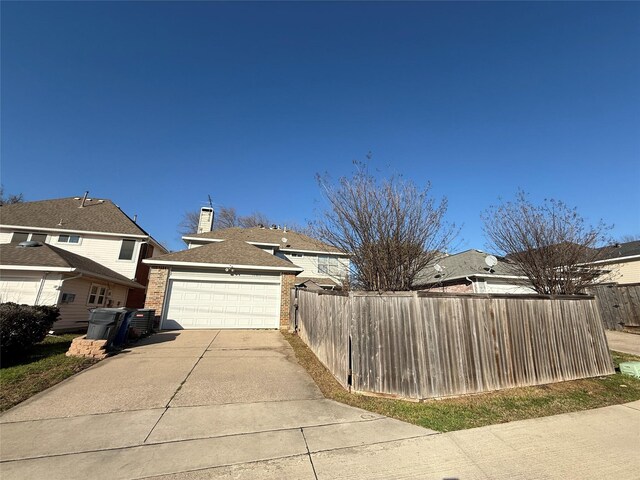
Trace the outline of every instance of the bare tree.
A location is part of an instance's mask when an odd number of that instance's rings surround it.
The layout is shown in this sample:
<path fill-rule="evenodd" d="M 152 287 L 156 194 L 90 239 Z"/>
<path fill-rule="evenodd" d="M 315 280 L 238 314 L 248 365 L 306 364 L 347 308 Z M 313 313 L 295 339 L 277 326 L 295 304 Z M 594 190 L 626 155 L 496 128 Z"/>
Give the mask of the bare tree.
<path fill-rule="evenodd" d="M 238 226 L 238 217 L 235 208 L 231 207 L 221 207 L 214 217 L 214 228 L 229 228 L 233 227 Z"/>
<path fill-rule="evenodd" d="M 246 216 L 242 216 L 238 218 L 238 226 L 243 228 L 247 228 L 259 226 L 269 226 L 270 221 L 266 215 L 260 212 L 255 212 Z"/>
<path fill-rule="evenodd" d="M 270 221 L 266 215 L 258 211 L 246 216 L 238 216 L 234 207 L 221 207 L 215 212 L 213 228 L 216 229 L 236 227 L 248 228 L 260 225 L 269 225 Z M 196 233 L 198 228 L 200 211 L 190 211 L 185 213 L 183 218 L 178 226 L 180 235 L 186 235 Z"/>
<path fill-rule="evenodd" d="M 491 206 L 482 214 L 483 228 L 490 246 L 496 253 L 506 256 L 528 278 L 536 292 L 541 294 L 556 295 L 563 294 L 570 295 L 583 293 L 587 287 L 598 283 L 598 278 L 604 273 L 596 262 L 601 256 L 600 246 L 608 241 L 607 234 L 611 227 L 606 225 L 601 221 L 595 226 L 587 225 L 583 217 L 579 215 L 575 208 L 571 208 L 561 201 L 547 198 L 541 205 L 533 204 L 523 191 L 519 191 L 514 201 L 507 201 L 495 206 Z"/>
<path fill-rule="evenodd" d="M 200 211 L 187 211 L 184 215 L 181 221 L 178 225 L 178 232 L 182 235 L 187 235 L 196 233 L 198 229 Z"/>
<path fill-rule="evenodd" d="M 24 201 L 24 197 L 22 193 L 16 194 L 5 194 L 4 187 L 0 185 L 0 206 L 4 205 L 8 205 L 17 203 L 21 203 Z"/>
<path fill-rule="evenodd" d="M 456 226 L 445 223 L 444 218 L 447 208 L 447 202 L 444 198 L 438 201 L 430 196 L 430 184 L 421 189 L 411 182 L 395 176 L 379 181 L 369 173 L 364 164 L 356 162 L 356 171 L 351 178 L 343 177 L 334 185 L 328 177 L 317 176 L 320 187 L 329 204 L 329 208 L 314 225 L 317 237 L 339 249 L 351 254 L 352 276 L 351 281 L 352 287 L 368 290 L 389 291 L 410 290 L 415 277 L 439 252 L 445 249 L 454 236 Z"/>

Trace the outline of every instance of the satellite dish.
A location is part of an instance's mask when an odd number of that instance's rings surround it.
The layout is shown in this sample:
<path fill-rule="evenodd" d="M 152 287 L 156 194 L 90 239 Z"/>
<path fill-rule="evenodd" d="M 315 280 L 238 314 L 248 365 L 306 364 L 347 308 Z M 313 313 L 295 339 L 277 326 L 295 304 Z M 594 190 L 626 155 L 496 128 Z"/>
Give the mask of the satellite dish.
<path fill-rule="evenodd" d="M 286 237 L 282 237 L 281 239 L 282 243 L 286 243 L 287 242 L 287 238 Z"/>
<path fill-rule="evenodd" d="M 487 255 L 485 258 L 485 262 L 486 264 L 490 269 L 495 266 L 498 262 L 497 258 L 495 256 L 491 255 Z"/>
<path fill-rule="evenodd" d="M 444 269 L 443 268 L 443 267 L 438 264 L 435 264 L 433 268 L 439 273 L 442 273 Z"/>

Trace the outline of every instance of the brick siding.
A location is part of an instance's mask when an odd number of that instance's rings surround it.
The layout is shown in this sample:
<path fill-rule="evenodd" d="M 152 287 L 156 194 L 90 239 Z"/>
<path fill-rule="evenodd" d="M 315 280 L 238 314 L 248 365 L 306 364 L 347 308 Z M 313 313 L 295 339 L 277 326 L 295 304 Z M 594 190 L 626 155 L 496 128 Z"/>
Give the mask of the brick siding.
<path fill-rule="evenodd" d="M 295 286 L 295 274 L 285 273 L 281 273 L 281 291 L 280 314 L 280 329 L 290 329 L 290 318 L 291 296 L 291 291 Z"/>
<path fill-rule="evenodd" d="M 163 306 L 169 273 L 169 268 L 163 267 L 154 267 L 151 268 L 149 275 L 149 282 L 147 288 L 147 292 L 145 300 L 145 308 L 155 310 L 155 317 L 157 321 L 162 315 Z"/>

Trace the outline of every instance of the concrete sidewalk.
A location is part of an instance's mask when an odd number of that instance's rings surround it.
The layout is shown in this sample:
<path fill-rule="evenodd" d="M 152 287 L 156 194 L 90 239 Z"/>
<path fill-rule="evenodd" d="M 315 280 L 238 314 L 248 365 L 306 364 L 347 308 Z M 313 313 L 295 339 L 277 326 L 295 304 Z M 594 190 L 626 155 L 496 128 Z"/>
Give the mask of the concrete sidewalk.
<path fill-rule="evenodd" d="M 640 335 L 630 333 L 614 331 L 605 331 L 610 350 L 616 351 L 630 354 L 640 356 Z"/>
<path fill-rule="evenodd" d="M 6 412 L 0 419 L 0 474 L 3 479 L 117 479 L 152 478 L 169 480 L 222 478 L 245 479 L 430 478 L 618 478 L 638 478 L 637 446 L 640 441 L 640 403 L 442 434 L 324 399 L 309 376 L 296 362 L 292 350 L 277 331 L 192 331 L 161 333 L 122 354 L 101 363 Z"/>

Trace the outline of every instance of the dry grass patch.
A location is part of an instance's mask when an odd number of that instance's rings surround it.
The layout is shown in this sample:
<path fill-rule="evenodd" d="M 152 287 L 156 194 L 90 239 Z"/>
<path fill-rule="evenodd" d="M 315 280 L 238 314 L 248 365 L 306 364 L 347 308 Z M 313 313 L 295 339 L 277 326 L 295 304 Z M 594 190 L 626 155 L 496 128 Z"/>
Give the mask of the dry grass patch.
<path fill-rule="evenodd" d="M 282 332 L 294 350 L 298 361 L 310 374 L 326 398 L 442 432 L 458 430 L 590 409 L 640 400 L 640 380 L 617 373 L 613 375 L 532 387 L 518 388 L 442 400 L 428 400 L 420 403 L 354 394 L 345 391 L 338 382 L 297 335 Z M 612 352 L 616 368 L 621 361 L 640 361 L 638 357 Z"/>

